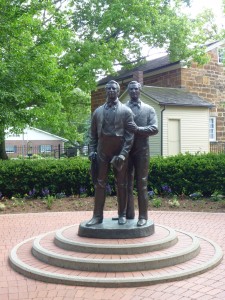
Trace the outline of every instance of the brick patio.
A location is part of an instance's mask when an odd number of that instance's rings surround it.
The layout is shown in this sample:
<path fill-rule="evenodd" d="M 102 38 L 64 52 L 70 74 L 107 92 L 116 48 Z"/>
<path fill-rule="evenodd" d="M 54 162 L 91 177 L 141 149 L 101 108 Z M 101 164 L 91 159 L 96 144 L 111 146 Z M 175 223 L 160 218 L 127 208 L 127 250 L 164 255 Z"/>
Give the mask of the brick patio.
<path fill-rule="evenodd" d="M 63 212 L 57 213 L 48 213 L 34 214 L 0 215 L 0 224 L 1 228 L 0 237 L 0 299 L 4 300 L 19 299 L 23 300 L 30 299 L 45 299 L 60 300 L 74 299 L 78 300 L 85 299 L 121 299 L 125 300 L 152 299 L 166 300 L 189 299 L 199 299 L 206 300 L 225 299 L 225 265 L 224 261 L 218 266 L 212 270 L 195 277 L 185 280 L 142 287 L 132 288 L 95 288 L 87 287 L 50 284 L 29 279 L 19 274 L 12 270 L 8 263 L 8 255 L 13 247 L 24 240 L 32 237 L 70 225 L 79 223 L 82 221 L 87 220 L 92 216 L 92 212 Z M 149 216 L 153 219 L 155 223 L 192 233 L 208 238 L 220 245 L 225 253 L 225 215 L 218 213 L 204 213 L 153 211 Z M 115 212 L 105 212 L 105 217 L 115 216 Z"/>

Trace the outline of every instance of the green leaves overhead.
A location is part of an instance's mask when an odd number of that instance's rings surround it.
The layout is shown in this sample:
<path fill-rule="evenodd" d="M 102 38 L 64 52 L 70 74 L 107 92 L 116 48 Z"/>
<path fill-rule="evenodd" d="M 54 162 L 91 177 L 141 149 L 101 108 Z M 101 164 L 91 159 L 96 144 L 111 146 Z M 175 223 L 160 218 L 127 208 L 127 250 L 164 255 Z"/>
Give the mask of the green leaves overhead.
<path fill-rule="evenodd" d="M 213 23 L 209 13 L 196 20 L 190 19 L 182 13 L 182 7 L 189 4 L 189 1 L 175 0 L 78 0 L 50 0 L 46 1 L 34 0 L 1 0 L 0 5 L 0 87 L 0 127 L 5 129 L 11 127 L 15 129 L 22 128 L 28 124 L 39 126 L 44 129 L 48 128 L 52 133 L 61 134 L 72 141 L 77 140 L 82 140 L 82 124 L 86 125 L 86 119 L 90 112 L 90 92 L 96 88 L 96 82 L 99 77 L 115 72 L 115 67 L 127 65 L 132 66 L 131 62 L 142 60 L 142 46 L 167 48 L 172 60 L 193 58 L 200 62 L 205 62 L 204 49 L 198 46 L 205 43 L 209 38 L 213 38 L 216 28 L 208 25 Z"/>
<path fill-rule="evenodd" d="M 217 29 L 212 26 L 213 20 L 205 15 L 204 21 L 195 20 L 191 19 L 183 13 L 185 5 L 190 5 L 189 1 L 173 0 L 175 1 L 145 0 L 126 0 L 122 1 L 118 0 L 88 0 L 84 1 L 70 1 L 72 15 L 69 18 L 70 25 L 73 29 L 75 33 L 74 41 L 64 58 L 67 63 L 73 59 L 76 66 L 77 84 L 86 86 L 82 72 L 84 69 L 85 77 L 91 87 L 93 86 L 96 75 L 103 75 L 113 73 L 116 65 L 124 66 L 130 63 L 140 61 L 142 49 L 144 45 L 151 48 L 158 47 L 162 47 L 167 50 L 171 56 L 171 60 L 187 60 L 191 58 L 201 63 L 206 61 L 206 57 L 203 50 L 199 51 L 199 45 L 203 45 L 214 37 Z M 208 28 L 211 27 L 211 33 L 204 29 L 204 24 L 208 24 Z"/>

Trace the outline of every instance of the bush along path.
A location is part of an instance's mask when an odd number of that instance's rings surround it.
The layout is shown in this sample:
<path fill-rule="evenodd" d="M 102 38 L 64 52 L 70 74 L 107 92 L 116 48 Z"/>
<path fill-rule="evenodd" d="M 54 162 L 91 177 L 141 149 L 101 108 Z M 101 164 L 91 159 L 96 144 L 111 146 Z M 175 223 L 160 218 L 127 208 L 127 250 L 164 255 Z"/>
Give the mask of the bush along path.
<path fill-rule="evenodd" d="M 12 198 L 10 197 L 22 198 L 26 195 L 33 197 L 42 197 L 46 190 L 51 195 L 55 195 L 65 194 L 66 196 L 79 195 L 83 190 L 87 196 L 93 196 L 94 189 L 90 175 L 90 161 L 85 157 L 74 157 L 76 158 L 52 159 L 41 159 L 37 160 L 33 159 L 28 160 L 24 159 L 0 161 L 0 193 L 1 197 Z M 205 197 L 210 197 L 213 195 L 225 195 L 225 154 L 216 154 L 211 153 L 207 154 L 198 154 L 194 155 L 188 154 L 169 157 L 155 157 L 151 158 L 149 168 L 148 189 L 156 194 L 162 195 L 166 194 L 183 195 L 199 194 Z M 109 180 L 108 184 L 109 194 L 115 195 L 114 178 L 111 172 L 109 176 Z"/>

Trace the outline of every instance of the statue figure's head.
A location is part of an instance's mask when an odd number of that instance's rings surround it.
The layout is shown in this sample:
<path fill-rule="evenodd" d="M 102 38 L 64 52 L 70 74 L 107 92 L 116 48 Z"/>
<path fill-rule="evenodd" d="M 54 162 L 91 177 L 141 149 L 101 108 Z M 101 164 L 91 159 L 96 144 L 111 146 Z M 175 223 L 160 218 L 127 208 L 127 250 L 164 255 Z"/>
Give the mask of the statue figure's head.
<path fill-rule="evenodd" d="M 128 85 L 127 89 L 129 90 L 130 86 L 133 85 L 139 86 L 138 87 L 140 91 L 141 89 L 141 84 L 139 82 L 135 81 L 131 81 Z"/>
<path fill-rule="evenodd" d="M 116 81 L 112 80 L 108 82 L 105 87 L 107 98 L 109 100 L 114 101 L 118 97 L 120 90 L 120 86 Z"/>
<path fill-rule="evenodd" d="M 130 97 L 132 101 L 138 101 L 140 95 L 141 85 L 139 82 L 135 81 L 131 81 L 128 85 L 127 89 Z"/>

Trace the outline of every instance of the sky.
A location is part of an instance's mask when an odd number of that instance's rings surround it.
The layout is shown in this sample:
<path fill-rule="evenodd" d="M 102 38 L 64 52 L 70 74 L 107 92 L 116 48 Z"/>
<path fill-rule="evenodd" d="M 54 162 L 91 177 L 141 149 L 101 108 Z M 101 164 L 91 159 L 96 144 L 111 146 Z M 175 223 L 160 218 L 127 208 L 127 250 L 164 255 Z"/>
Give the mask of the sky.
<path fill-rule="evenodd" d="M 222 4 L 223 0 L 191 0 L 191 4 L 192 3 L 190 10 L 189 8 L 190 13 L 194 16 L 199 13 L 204 9 L 207 8 L 207 9 L 211 9 L 217 18 L 218 23 L 221 24 L 223 23 L 225 26 L 225 18 L 222 13 Z"/>
<path fill-rule="evenodd" d="M 188 15 L 190 15 L 194 17 L 205 9 L 211 9 L 216 17 L 216 21 L 217 23 L 221 28 L 225 28 L 225 17 L 223 14 L 222 8 L 222 4 L 223 0 L 191 0 L 191 8 L 185 9 Z M 149 58 L 153 59 L 165 54 L 165 52 L 161 49 L 154 49 L 144 48 L 143 54 L 149 56 Z"/>

